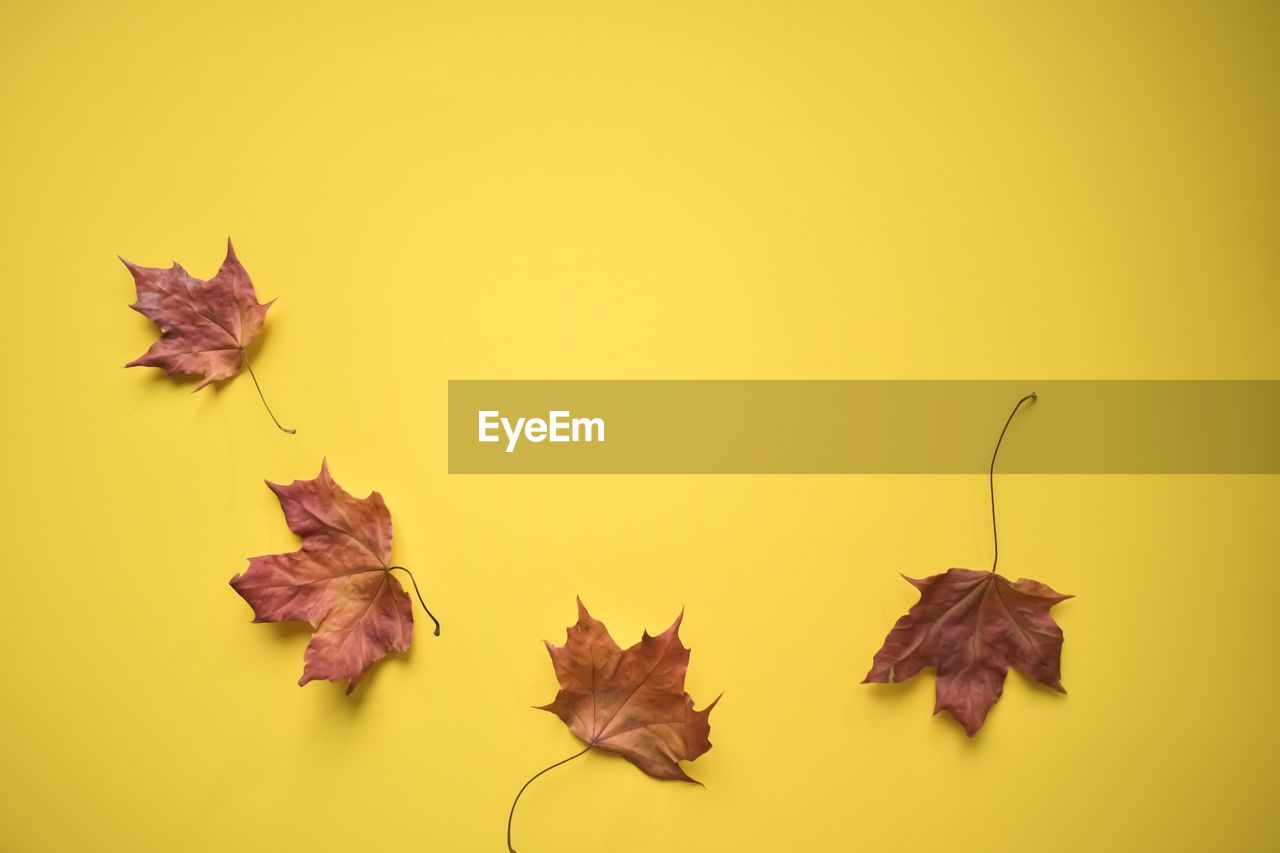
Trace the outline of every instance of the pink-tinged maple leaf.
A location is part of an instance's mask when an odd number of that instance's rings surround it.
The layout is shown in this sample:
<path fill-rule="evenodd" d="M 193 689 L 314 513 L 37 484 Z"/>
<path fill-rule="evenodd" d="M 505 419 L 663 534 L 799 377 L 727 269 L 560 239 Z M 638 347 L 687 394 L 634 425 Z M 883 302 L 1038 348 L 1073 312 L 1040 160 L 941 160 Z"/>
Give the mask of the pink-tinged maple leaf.
<path fill-rule="evenodd" d="M 259 303 L 252 283 L 228 239 L 226 258 L 215 276 L 207 281 L 195 278 L 175 262 L 170 268 L 146 268 L 121 259 L 134 278 L 137 298 L 131 307 L 160 327 L 161 335 L 143 355 L 128 363 L 125 367 L 150 366 L 161 368 L 170 375 L 190 375 L 202 377 L 195 391 L 211 383 L 233 377 L 247 366 L 256 387 L 257 382 L 245 354 L 246 349 L 261 330 L 267 312 L 273 302 Z M 276 424 L 286 433 L 296 432 L 280 425 L 277 419 Z"/>
<path fill-rule="evenodd" d="M 412 639 L 413 621 L 410 598 L 391 572 L 404 567 L 391 566 L 392 520 L 381 495 L 373 491 L 364 500 L 351 496 L 332 479 L 325 461 L 317 478 L 284 485 L 266 483 L 277 497 L 290 529 L 302 539 L 302 548 L 295 552 L 250 558 L 248 570 L 231 578 L 231 586 L 252 606 L 256 622 L 305 621 L 314 632 L 305 652 L 300 686 L 317 679 L 348 682 L 348 694 L 373 664 L 390 653 L 408 651 Z"/>

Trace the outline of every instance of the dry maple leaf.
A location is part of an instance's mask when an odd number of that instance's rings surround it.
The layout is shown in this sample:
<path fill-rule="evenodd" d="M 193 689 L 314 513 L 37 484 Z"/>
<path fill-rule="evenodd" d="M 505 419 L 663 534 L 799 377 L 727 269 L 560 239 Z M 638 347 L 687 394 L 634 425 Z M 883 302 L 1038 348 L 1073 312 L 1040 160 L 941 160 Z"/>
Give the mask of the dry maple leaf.
<path fill-rule="evenodd" d="M 130 306 L 161 328 L 161 337 L 141 356 L 125 366 L 158 366 L 171 375 L 192 375 L 202 377 L 195 391 L 211 383 L 233 377 L 246 366 L 261 397 L 262 393 L 244 352 L 261 330 L 267 312 L 273 302 L 259 303 L 252 283 L 228 239 L 226 258 L 216 275 L 208 281 L 197 279 L 175 262 L 170 268 L 145 268 L 120 258 L 134 278 L 138 299 Z M 276 425 L 289 434 L 295 432 L 280 425 L 277 419 Z"/>
<path fill-rule="evenodd" d="M 946 710 L 961 723 L 970 737 L 983 725 L 989 711 L 1001 695 L 1008 668 L 1012 666 L 1026 676 L 1065 694 L 1059 675 L 1063 634 L 1049 612 L 1054 605 L 1073 596 L 1060 594 L 1036 580 L 1020 579 L 1012 583 L 995 573 L 999 557 L 999 542 L 996 527 L 994 477 L 995 462 L 1004 436 L 1022 404 L 1038 399 L 1034 391 L 1017 401 L 997 439 L 989 471 L 994 548 L 995 554 L 990 572 L 958 568 L 922 579 L 905 578 L 920 591 L 920 599 L 898 620 L 876 655 L 863 683 L 897 682 L 910 678 L 928 665 L 936 668 L 936 697 L 934 713 Z"/>
<path fill-rule="evenodd" d="M 1051 607 L 1072 596 L 1060 594 L 1038 581 L 1023 579 L 1011 582 L 993 572 L 956 568 L 922 579 L 906 579 L 920 591 L 920 600 L 893 626 L 863 683 L 903 681 L 928 666 L 937 668 L 935 713 L 945 710 L 953 714 L 971 737 L 982 725 L 991 707 L 1001 695 L 1008 667 L 1012 666 L 1029 678 L 1063 693 L 1059 661 L 1064 635 L 1049 613 Z"/>
<path fill-rule="evenodd" d="M 391 565 L 392 519 L 380 494 L 374 492 L 359 500 L 337 485 L 324 462 L 317 478 L 284 485 L 266 483 L 277 496 L 290 529 L 302 539 L 301 551 L 250 558 L 248 570 L 233 577 L 229 584 L 252 606 L 256 622 L 305 621 L 314 631 L 304 656 L 305 664 L 300 686 L 317 679 L 348 682 L 348 694 L 373 663 L 394 651 L 408 651 L 412 637 L 413 621 L 410 598 L 391 572 L 405 568 Z"/>
<path fill-rule="evenodd" d="M 612 639 L 605 625 L 591 616 L 579 598 L 577 623 L 568 629 L 564 646 L 547 645 L 560 686 L 554 701 L 538 709 L 555 713 L 586 746 L 584 750 L 534 775 L 517 794 L 516 801 L 532 781 L 548 771 L 594 748 L 617 753 L 654 778 L 695 782 L 679 765 L 680 760 L 693 760 L 710 749 L 708 716 L 720 698 L 698 711 L 684 686 L 690 653 L 677 636 L 684 613 L 663 633 L 652 637 L 645 631 L 640 642 L 623 651 Z M 514 801 L 508 825 L 508 846 L 511 851 L 511 820 L 516 805 Z"/>
<path fill-rule="evenodd" d="M 683 689 L 690 653 L 677 636 L 683 614 L 665 631 L 654 637 L 645 632 L 640 642 L 623 651 L 614 642 L 604 624 L 592 617 L 579 599 L 577 624 L 568 629 L 565 646 L 546 644 L 561 686 L 553 702 L 540 708 L 555 714 L 589 747 L 616 752 L 655 778 L 694 782 L 678 764 L 682 760 L 693 760 L 710 749 L 708 716 L 718 699 L 701 711 L 695 711 L 693 700 Z"/>

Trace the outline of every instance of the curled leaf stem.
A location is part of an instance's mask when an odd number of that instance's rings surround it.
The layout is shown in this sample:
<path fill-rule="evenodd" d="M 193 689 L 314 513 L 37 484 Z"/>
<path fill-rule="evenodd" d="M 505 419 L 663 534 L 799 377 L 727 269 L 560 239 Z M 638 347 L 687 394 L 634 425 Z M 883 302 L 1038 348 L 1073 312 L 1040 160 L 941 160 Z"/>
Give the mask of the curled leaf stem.
<path fill-rule="evenodd" d="M 569 757 L 555 763 L 543 769 L 526 781 L 517 794 L 510 810 L 507 831 L 507 843 L 509 853 L 516 853 L 512 843 L 512 822 L 516 806 L 521 796 L 533 781 L 549 771 L 583 755 L 591 749 L 591 744 L 581 751 Z"/>
<path fill-rule="evenodd" d="M 1013 418 L 1024 403 L 1039 399 L 1035 391 L 1022 398 L 1016 403 L 1003 428 L 995 445 L 989 470 L 989 484 L 991 508 L 994 551 L 993 562 L 991 572 L 995 575 L 999 555 L 996 516 L 994 481 L 994 468 L 999 449 L 1005 434 Z"/>
<path fill-rule="evenodd" d="M 402 566 L 397 566 L 388 567 L 387 571 L 391 572 L 396 570 L 400 570 L 406 573 L 409 577 L 422 607 L 435 626 L 434 631 L 434 635 L 438 637 L 441 633 L 441 627 L 439 622 L 427 606 L 414 577 L 410 570 Z"/>
<path fill-rule="evenodd" d="M 262 402 L 269 415 L 277 427 L 282 431 L 291 435 L 296 433 L 296 429 L 288 428 L 282 426 L 268 405 L 259 383 L 251 365 L 247 357 L 242 352 L 242 359 L 249 373 Z"/>

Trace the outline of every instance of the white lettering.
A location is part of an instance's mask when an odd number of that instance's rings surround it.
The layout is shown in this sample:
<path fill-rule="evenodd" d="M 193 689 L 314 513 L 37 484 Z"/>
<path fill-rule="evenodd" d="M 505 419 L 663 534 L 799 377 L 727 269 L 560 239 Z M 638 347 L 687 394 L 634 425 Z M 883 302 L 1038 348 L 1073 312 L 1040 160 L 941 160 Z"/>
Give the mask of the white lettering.
<path fill-rule="evenodd" d="M 515 447 L 518 441 L 521 429 L 525 422 L 525 418 L 522 417 L 517 420 L 513 429 L 508 419 L 501 417 L 501 422 L 509 440 L 506 452 L 510 453 L 514 452 Z"/>
<path fill-rule="evenodd" d="M 478 412 L 478 441 L 482 443 L 496 443 L 500 441 L 499 428 L 506 438 L 505 452 L 513 453 L 522 438 L 530 442 L 539 443 L 549 440 L 554 443 L 603 443 L 605 439 L 605 423 L 603 418 L 572 418 L 568 410 L 550 410 L 547 419 L 537 417 L 529 418 L 521 417 L 514 420 L 504 417 L 496 410 L 483 410 Z"/>
<path fill-rule="evenodd" d="M 484 410 L 478 412 L 479 428 L 479 442 L 483 443 L 498 442 L 500 438 L 495 434 L 491 435 L 489 430 L 494 430 L 498 428 L 499 424 L 490 420 L 498 415 L 500 412 L 492 410 Z"/>
<path fill-rule="evenodd" d="M 549 413 L 549 421 L 550 429 L 549 440 L 554 443 L 567 442 L 571 440 L 570 435 L 565 432 L 565 428 L 569 427 L 569 412 L 565 410 L 554 410 Z"/>
<path fill-rule="evenodd" d="M 605 442 L 605 426 L 602 418 L 574 418 L 572 422 L 572 442 L 583 441 L 590 442 L 594 441 Z M 584 428 L 585 438 L 579 439 L 579 426 Z M 593 425 L 598 438 L 593 438 Z"/>

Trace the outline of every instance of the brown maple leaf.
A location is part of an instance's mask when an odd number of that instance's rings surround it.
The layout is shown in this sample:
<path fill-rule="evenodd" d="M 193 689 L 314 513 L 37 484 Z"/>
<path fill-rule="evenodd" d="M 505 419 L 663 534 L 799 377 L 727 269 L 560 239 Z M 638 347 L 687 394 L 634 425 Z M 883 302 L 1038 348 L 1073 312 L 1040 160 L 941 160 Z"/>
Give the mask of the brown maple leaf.
<path fill-rule="evenodd" d="M 170 268 L 145 268 L 120 258 L 134 278 L 138 299 L 130 306 L 161 328 L 161 337 L 141 356 L 125 366 L 158 366 L 171 375 L 192 375 L 202 377 L 195 391 L 211 383 L 232 377 L 247 367 L 261 397 L 262 393 L 244 352 L 261 330 L 266 313 L 274 301 L 259 303 L 252 283 L 228 239 L 226 258 L 215 276 L 207 281 L 195 278 L 175 262 Z M 282 427 L 267 406 L 267 410 L 281 430 L 293 434 L 295 430 Z"/>
<path fill-rule="evenodd" d="M 693 701 L 683 687 L 690 654 L 677 635 L 683 614 L 665 631 L 654 637 L 645 632 L 640 642 L 623 651 L 616 645 L 604 624 L 592 617 L 578 599 L 578 623 L 568 629 L 565 646 L 546 643 L 561 687 L 552 703 L 539 708 L 555 714 L 588 746 L 618 753 L 652 777 L 694 782 L 677 763 L 682 760 L 693 760 L 710 749 L 708 717 L 719 698 L 701 711 L 695 711 Z"/>
<path fill-rule="evenodd" d="M 1008 667 L 1012 666 L 1029 678 L 1065 694 L 1059 675 L 1063 633 L 1050 614 L 1051 607 L 1073 596 L 1060 594 L 1036 580 L 1022 579 L 1012 582 L 996 574 L 999 558 L 994 478 L 997 455 L 1010 423 L 1024 404 L 1038 400 L 1034 391 L 1017 400 L 996 441 L 988 473 L 991 503 L 994 556 L 990 572 L 958 568 L 922 579 L 905 578 L 920 591 L 920 599 L 897 622 L 874 657 L 873 666 L 862 683 L 903 681 L 929 665 L 936 669 L 935 715 L 944 709 L 963 725 L 969 737 L 975 734 L 1002 693 Z"/>
<path fill-rule="evenodd" d="M 511 851 L 511 822 L 517 801 L 531 782 L 549 770 L 594 749 L 617 753 L 654 778 L 695 782 L 679 765 L 680 761 L 693 760 L 711 749 L 709 715 L 720 697 L 699 712 L 684 687 L 690 653 L 677 636 L 683 612 L 668 629 L 654 637 L 645 632 L 640 642 L 623 651 L 612 639 L 605 625 L 591 616 L 579 598 L 577 623 L 568 629 L 566 643 L 561 647 L 546 642 L 560 686 L 554 701 L 538 709 L 555 713 L 586 746 L 584 750 L 535 774 L 517 794 L 508 822 L 508 846 Z"/>
<path fill-rule="evenodd" d="M 1000 697 L 1008 668 L 1012 666 L 1029 678 L 1064 693 L 1060 678 L 1060 656 L 1064 635 L 1049 613 L 1054 605 L 1069 598 L 1036 581 L 1024 579 L 1011 582 L 993 572 L 956 568 L 922 579 L 905 578 L 920 591 L 920 600 L 893 626 L 863 683 L 903 681 L 928 666 L 937 668 L 935 714 L 943 710 L 950 712 L 971 737 L 982 725 L 991 707 Z"/>
<path fill-rule="evenodd" d="M 306 621 L 314 632 L 304 656 L 305 666 L 299 685 L 318 679 L 348 682 L 348 694 L 373 663 L 392 652 L 409 650 L 414 625 L 410 599 L 391 571 L 405 568 L 391 565 L 392 520 L 380 493 L 374 492 L 359 500 L 337 485 L 324 462 L 316 479 L 282 485 L 266 482 L 279 501 L 290 529 L 302 539 L 301 551 L 250 558 L 248 570 L 233 577 L 229 584 L 253 607 L 255 622 Z M 424 610 L 435 620 L 418 594 Z"/>

